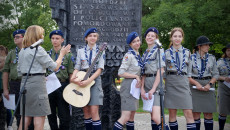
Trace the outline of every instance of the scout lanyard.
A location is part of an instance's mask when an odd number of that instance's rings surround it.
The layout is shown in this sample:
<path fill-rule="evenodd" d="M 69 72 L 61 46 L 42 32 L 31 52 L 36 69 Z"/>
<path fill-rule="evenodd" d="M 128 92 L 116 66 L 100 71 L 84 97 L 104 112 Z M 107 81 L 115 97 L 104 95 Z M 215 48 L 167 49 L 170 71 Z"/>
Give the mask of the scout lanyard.
<path fill-rule="evenodd" d="M 13 62 L 14 64 L 18 62 L 18 47 L 15 48 L 16 60 L 15 58 Z"/>
<path fill-rule="evenodd" d="M 185 49 L 186 48 L 182 47 L 183 51 L 183 62 L 180 70 L 180 66 L 178 66 L 175 59 L 173 55 L 173 50 L 171 45 L 170 50 L 170 54 L 176 68 L 180 76 L 181 74 L 185 64 Z"/>
<path fill-rule="evenodd" d="M 130 47 L 128 51 L 132 53 L 135 57 L 138 62 L 138 66 L 141 66 L 139 67 L 144 68 L 140 55 L 136 55 L 135 51 Z"/>
<path fill-rule="evenodd" d="M 84 52 L 85 50 L 85 56 L 88 63 L 88 65 L 92 65 L 90 63 L 92 62 L 89 60 L 93 60 L 91 59 L 89 59 L 87 53 L 87 46 L 86 44 L 85 48 Z M 96 54 L 97 54 L 99 49 L 97 45 L 96 46 Z M 94 66 L 94 70 L 96 70 L 96 63 Z"/>
<path fill-rule="evenodd" d="M 228 64 L 227 63 L 226 58 L 222 58 L 224 59 L 224 62 L 229 72 L 229 76 L 230 74 L 230 68 Z"/>
<path fill-rule="evenodd" d="M 54 72 L 57 73 L 61 70 L 59 69 L 62 68 L 64 69 L 63 62 L 65 58 L 65 56 L 63 56 L 61 65 L 58 70 L 59 71 Z M 49 53 L 50 58 L 52 54 L 52 48 Z M 49 70 L 51 71 L 50 68 Z M 56 58 L 56 60 L 57 60 L 57 59 Z"/>
<path fill-rule="evenodd" d="M 204 69 L 202 71 L 202 66 L 200 71 L 199 69 L 199 66 L 197 64 L 197 57 L 195 52 L 194 57 L 195 65 L 198 71 L 199 77 L 202 78 L 206 68 L 206 66 L 208 62 L 208 58 L 209 54 L 207 52 L 206 56 Z"/>
<path fill-rule="evenodd" d="M 145 65 L 148 61 L 157 48 L 157 45 L 155 45 L 155 46 L 150 52 L 148 56 L 148 52 L 149 52 L 147 48 L 143 56 L 142 57 L 144 56 L 143 63 L 142 72 L 140 73 L 144 74 L 145 69 Z"/>

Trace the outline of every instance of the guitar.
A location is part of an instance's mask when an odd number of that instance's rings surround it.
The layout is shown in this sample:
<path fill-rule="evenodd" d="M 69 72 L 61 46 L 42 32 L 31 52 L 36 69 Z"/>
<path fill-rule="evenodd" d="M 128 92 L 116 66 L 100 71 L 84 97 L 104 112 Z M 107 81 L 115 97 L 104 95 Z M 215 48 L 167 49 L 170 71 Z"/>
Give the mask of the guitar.
<path fill-rule="evenodd" d="M 95 83 L 94 79 L 91 83 L 86 86 L 82 87 L 81 87 L 74 83 L 70 83 L 70 84 L 66 86 L 63 92 L 63 96 L 65 101 L 72 105 L 76 107 L 83 107 L 87 105 L 90 99 L 90 89 Z M 98 60 L 101 56 L 107 45 L 107 43 L 103 43 L 98 52 L 94 60 L 87 71 L 88 72 L 80 71 L 76 74 L 77 80 L 83 81 L 81 80 L 87 80 L 92 72 L 94 67 Z"/>

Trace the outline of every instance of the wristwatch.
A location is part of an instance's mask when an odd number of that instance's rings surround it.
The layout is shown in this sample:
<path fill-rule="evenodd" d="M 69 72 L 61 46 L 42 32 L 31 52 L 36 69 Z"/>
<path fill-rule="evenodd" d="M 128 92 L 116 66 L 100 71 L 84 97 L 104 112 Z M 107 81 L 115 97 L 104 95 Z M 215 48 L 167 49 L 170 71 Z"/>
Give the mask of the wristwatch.
<path fill-rule="evenodd" d="M 214 84 L 210 82 L 209 85 L 212 86 Z"/>

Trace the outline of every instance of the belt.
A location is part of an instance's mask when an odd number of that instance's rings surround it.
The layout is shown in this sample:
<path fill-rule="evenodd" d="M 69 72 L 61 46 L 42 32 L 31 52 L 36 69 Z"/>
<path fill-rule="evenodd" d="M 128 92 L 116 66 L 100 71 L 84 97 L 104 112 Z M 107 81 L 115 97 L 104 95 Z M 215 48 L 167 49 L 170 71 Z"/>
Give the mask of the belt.
<path fill-rule="evenodd" d="M 60 82 L 66 82 L 68 80 L 64 79 L 59 79 Z"/>
<path fill-rule="evenodd" d="M 144 76 L 149 77 L 153 77 L 157 75 L 155 74 L 144 74 Z"/>
<path fill-rule="evenodd" d="M 205 77 L 199 78 L 201 77 L 194 77 L 192 76 L 193 79 L 206 80 L 213 78 L 211 76 Z"/>
<path fill-rule="evenodd" d="M 45 75 L 45 73 L 35 73 L 33 74 L 28 74 L 28 76 L 36 76 L 41 75 Z M 23 76 L 27 76 L 27 73 L 24 73 Z"/>
<path fill-rule="evenodd" d="M 168 75 L 179 75 L 179 73 L 177 72 L 169 72 L 171 71 L 165 73 Z M 181 75 L 187 75 L 187 73 L 185 72 L 181 72 Z"/>

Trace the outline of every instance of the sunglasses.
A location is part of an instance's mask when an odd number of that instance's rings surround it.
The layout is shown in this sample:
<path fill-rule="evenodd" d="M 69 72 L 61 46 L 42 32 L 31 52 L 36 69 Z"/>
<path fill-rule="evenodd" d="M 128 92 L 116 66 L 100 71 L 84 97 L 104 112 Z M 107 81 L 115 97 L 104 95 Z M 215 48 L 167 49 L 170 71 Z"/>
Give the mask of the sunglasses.
<path fill-rule="evenodd" d="M 18 39 L 24 37 L 22 36 L 14 36 L 14 38 Z"/>

